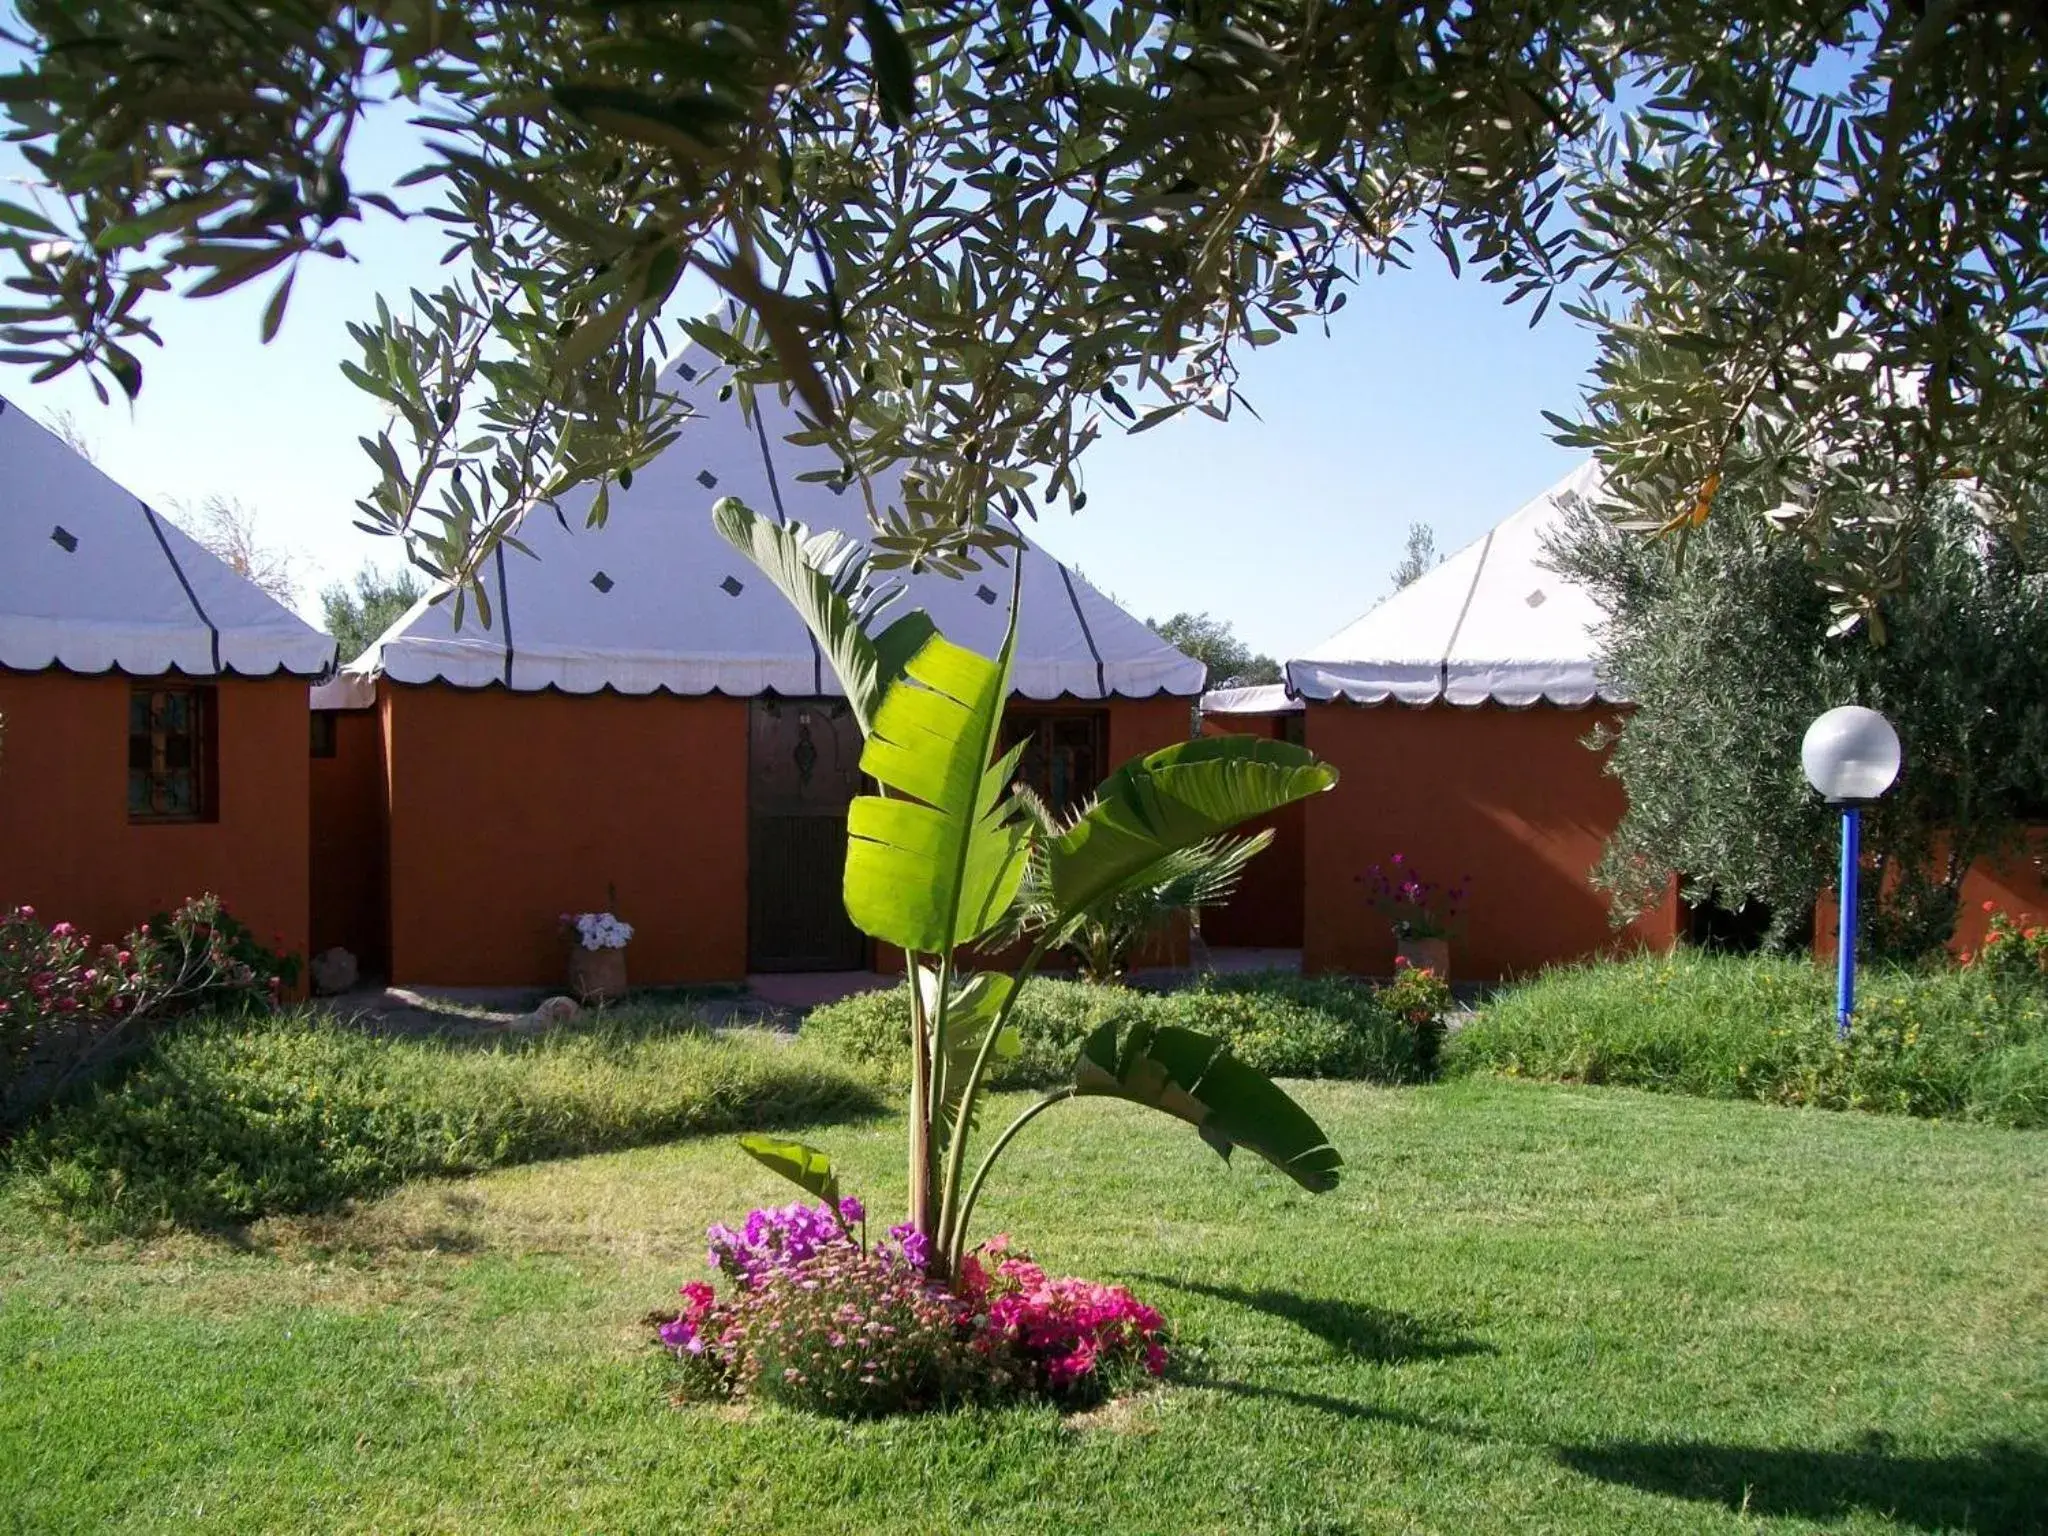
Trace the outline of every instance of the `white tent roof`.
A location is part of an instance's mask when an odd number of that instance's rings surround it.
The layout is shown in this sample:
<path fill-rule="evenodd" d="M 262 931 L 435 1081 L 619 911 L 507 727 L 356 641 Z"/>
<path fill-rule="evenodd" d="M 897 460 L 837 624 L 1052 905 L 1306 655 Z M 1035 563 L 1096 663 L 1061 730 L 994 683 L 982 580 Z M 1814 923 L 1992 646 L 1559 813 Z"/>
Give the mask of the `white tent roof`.
<path fill-rule="evenodd" d="M 719 371 L 707 353 L 693 346 L 671 365 L 665 379 L 697 414 L 668 450 L 635 475 L 629 491 L 613 486 L 607 527 L 583 527 L 593 487 L 564 496 L 560 520 L 544 507 L 530 510 L 517 534 L 537 558 L 500 549 L 487 576 L 495 611 L 486 630 L 470 609 L 457 631 L 450 602 L 421 601 L 315 703 L 320 708 L 366 703 L 375 674 L 398 681 L 538 691 L 814 696 L 838 693 L 838 684 L 796 614 L 777 589 L 715 531 L 709 513 L 716 498 L 735 494 L 761 515 L 866 536 L 864 499 L 798 475 L 838 467 L 830 449 L 785 441 L 803 428 L 793 409 L 766 390 L 757 395 L 757 420 L 746 421 L 736 400 L 718 401 Z M 1034 545 L 1026 552 L 1014 687 L 1028 698 L 1194 695 L 1204 686 L 1204 669 Z M 910 578 L 894 612 L 923 606 L 949 639 L 989 654 L 1001 645 L 1011 578 L 1009 569 L 990 566 L 961 580 L 931 575 Z M 877 496 L 895 496 L 893 474 Z"/>
<path fill-rule="evenodd" d="M 1301 700 L 1290 696 L 1284 683 L 1213 688 L 1202 695 L 1200 706 L 1204 715 L 1259 715 L 1300 712 L 1303 707 Z"/>
<path fill-rule="evenodd" d="M 1598 466 L 1590 460 L 1485 535 L 1286 667 L 1290 691 L 1306 699 L 1421 705 L 1441 700 L 1456 705 L 1583 705 L 1597 699 L 1620 703 L 1622 699 L 1598 678 L 1596 628 L 1605 616 L 1592 596 L 1547 568 L 1543 539 L 1559 526 L 1567 503 L 1597 493 Z"/>
<path fill-rule="evenodd" d="M 294 674 L 318 677 L 333 668 L 335 644 L 114 482 L 20 408 L 0 398 L 0 666 L 29 672 L 55 667 L 82 673 L 122 672 L 150 677 L 174 670 L 189 676 Z"/>

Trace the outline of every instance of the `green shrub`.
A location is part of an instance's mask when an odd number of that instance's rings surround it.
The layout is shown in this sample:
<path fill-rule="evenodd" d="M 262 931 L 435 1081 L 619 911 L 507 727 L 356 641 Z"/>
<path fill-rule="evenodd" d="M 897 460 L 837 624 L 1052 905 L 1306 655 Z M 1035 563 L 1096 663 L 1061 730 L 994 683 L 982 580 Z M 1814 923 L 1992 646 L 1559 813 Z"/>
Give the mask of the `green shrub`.
<path fill-rule="evenodd" d="M 1022 1045 L 1018 1057 L 999 1063 L 991 1081 L 1002 1087 L 1039 1087 L 1068 1080 L 1081 1043 L 1101 1023 L 1146 1020 L 1200 1030 L 1226 1039 L 1240 1060 L 1268 1075 L 1408 1082 L 1426 1077 L 1417 1027 L 1381 1006 L 1370 986 L 1334 978 L 1306 978 L 1286 972 L 1206 976 L 1185 990 L 1165 994 L 1052 979 L 1037 979 L 1023 994 L 1012 1017 Z M 863 994 L 814 1010 L 803 1026 L 803 1038 L 858 1066 L 898 1075 L 905 1071 L 909 1052 L 908 989 L 900 988 Z"/>
<path fill-rule="evenodd" d="M 1848 1042 L 1836 1036 L 1832 972 L 1799 958 L 1735 958 L 1682 954 L 1555 971 L 1502 994 L 1446 1046 L 1445 1069 L 1455 1075 L 1486 1071 L 1781 1103 L 1975 1119 L 2022 1127 L 2048 1125 L 2048 989 L 1973 969 L 1926 972 L 1874 971 L 1860 980 L 1857 1021 Z"/>
<path fill-rule="evenodd" d="M 114 944 L 98 944 L 66 921 L 46 926 L 27 905 L 0 914 L 0 1126 L 26 1117 L 77 1078 L 128 1049 L 165 1023 L 200 1012 L 233 1013 L 276 1008 L 283 989 L 296 984 L 299 960 L 271 952 L 211 894 L 182 902 L 175 913 L 159 913 Z"/>
<path fill-rule="evenodd" d="M 762 1037 L 710 1037 L 691 1026 L 599 1024 L 598 1029 L 479 1044 L 372 1036 L 313 1012 L 269 1018 L 203 1021 L 157 1038 L 120 1077 L 58 1106 L 26 1129 L 5 1155 L 5 1179 L 28 1201 L 91 1228 L 134 1231 L 165 1223 L 210 1225 L 332 1205 L 415 1177 L 474 1173 L 499 1165 L 629 1146 L 694 1134 L 809 1122 L 878 1108 L 872 1085 L 806 1048 Z"/>

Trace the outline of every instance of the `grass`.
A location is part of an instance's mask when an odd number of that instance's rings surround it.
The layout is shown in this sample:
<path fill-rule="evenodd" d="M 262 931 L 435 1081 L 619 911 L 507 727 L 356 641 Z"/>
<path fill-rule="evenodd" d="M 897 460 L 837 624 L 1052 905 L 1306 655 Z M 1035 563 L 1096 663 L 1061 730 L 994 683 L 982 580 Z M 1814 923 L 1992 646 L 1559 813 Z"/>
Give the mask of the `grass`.
<path fill-rule="evenodd" d="M 375 1037 L 314 1012 L 258 1020 L 212 1021 L 168 1029 L 115 1076 L 33 1122 L 0 1156 L 14 1198 L 58 1215 L 90 1235 L 145 1232 L 166 1224 L 204 1226 L 329 1206 L 422 1176 L 470 1173 L 521 1162 L 880 1108 L 872 1083 L 814 1051 L 753 1030 L 710 1036 L 687 1014 L 642 1011 L 599 1016 L 593 1025 L 530 1037 Z"/>
<path fill-rule="evenodd" d="M 2048 1128 L 2048 988 L 2016 978 L 1995 979 L 1982 968 L 1920 972 L 1874 970 L 1860 979 L 1856 1025 L 1846 1045 L 1836 1037 L 1833 973 L 1801 958 L 1717 957 L 1683 950 L 1673 955 L 1557 970 L 1502 993 L 1445 1048 L 1445 1069 L 1631 1086 L 1706 1096 L 1977 1120 L 2014 1127 Z"/>
<path fill-rule="evenodd" d="M 1181 1377 L 1163 1390 L 1077 1422 L 1038 1407 L 859 1425 L 669 1406 L 639 1318 L 700 1272 L 702 1226 L 785 1191 L 720 1138 L 419 1182 L 339 1212 L 268 1219 L 231 1233 L 90 1245 L 0 1201 L 0 1526 L 32 1531 L 436 1531 L 1126 1533 L 2040 1531 L 2048 1467 L 2048 1134 L 1480 1078 L 1421 1090 L 1306 1083 L 1298 1091 L 1352 1160 L 1338 1192 L 1311 1198 L 1246 1156 L 1227 1169 L 1178 1124 L 1111 1102 L 1064 1106 L 1022 1139 L 984 1207 L 988 1225 L 1022 1235 L 1055 1269 L 1123 1281 L 1164 1308 L 1181 1333 Z M 900 1125 L 887 1118 L 809 1132 L 884 1211 L 901 1200 Z"/>

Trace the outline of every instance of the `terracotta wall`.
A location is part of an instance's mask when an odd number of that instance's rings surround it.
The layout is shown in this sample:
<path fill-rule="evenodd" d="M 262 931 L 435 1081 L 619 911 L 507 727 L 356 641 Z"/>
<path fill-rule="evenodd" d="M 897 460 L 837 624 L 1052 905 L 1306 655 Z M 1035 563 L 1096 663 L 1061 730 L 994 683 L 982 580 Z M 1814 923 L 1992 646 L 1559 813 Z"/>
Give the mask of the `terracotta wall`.
<path fill-rule="evenodd" d="M 334 755 L 310 760 L 310 941 L 314 955 L 338 945 L 355 954 L 363 976 L 388 975 L 389 951 L 386 797 L 382 722 L 376 709 L 323 712 L 334 728 Z"/>
<path fill-rule="evenodd" d="M 562 982 L 567 952 L 557 921 L 563 911 L 603 909 L 613 886 L 617 912 L 637 929 L 628 955 L 634 984 L 736 979 L 746 972 L 747 702 L 721 697 L 570 695 L 390 685 L 381 688 L 390 825 L 391 978 L 400 983 L 550 985 Z"/>
<path fill-rule="evenodd" d="M 1109 702 L 1108 767 L 1111 771 L 1133 758 L 1190 738 L 1193 720 L 1192 699 L 1159 696 L 1145 699 L 1119 699 Z M 1066 708 L 1087 707 L 1070 703 Z"/>
<path fill-rule="evenodd" d="M 1243 831 L 1273 830 L 1275 840 L 1249 864 L 1231 901 L 1202 915 L 1203 939 L 1212 947 L 1299 948 L 1303 945 L 1306 835 L 1306 805 L 1298 803 L 1246 826 Z M 1252 716 L 1210 716 L 1203 721 L 1203 735 L 1241 734 L 1284 740 L 1288 725 L 1300 716 L 1276 714 Z"/>
<path fill-rule="evenodd" d="M 2018 920 L 2030 918 L 2037 923 L 2048 923 L 2048 825 L 2030 828 L 2023 847 L 2000 859 L 1980 860 L 1964 878 L 1956 930 L 1948 948 L 1957 955 L 1974 954 L 1988 932 L 1991 914 L 1985 911 L 1986 903 Z M 1822 896 L 1816 906 L 1813 940 L 1816 958 L 1831 959 L 1836 950 L 1838 911 L 1832 890 Z"/>
<path fill-rule="evenodd" d="M 100 938 L 113 938 L 189 896 L 216 891 L 263 942 L 303 955 L 308 945 L 308 702 L 303 678 L 223 679 L 216 684 L 218 820 L 206 824 L 131 824 L 126 810 L 130 679 L 120 675 L 81 676 L 55 671 L 27 674 L 0 670 L 0 715 L 6 723 L 0 750 L 0 905 L 30 904 L 49 920 L 69 920 Z"/>
<path fill-rule="evenodd" d="M 1189 739 L 1194 726 L 1193 701 L 1184 697 L 1158 696 L 1146 699 L 1121 699 L 1110 701 L 1106 767 L 1112 772 L 1131 759 Z M 1183 966 L 1188 963 L 1189 951 L 1187 928 L 1177 924 L 1170 934 L 1142 946 L 1131 961 L 1136 966 Z"/>
<path fill-rule="evenodd" d="M 1392 968 L 1393 941 L 1382 918 L 1368 905 L 1358 875 L 1400 851 L 1425 878 L 1453 883 L 1469 872 L 1473 881 L 1468 920 L 1453 944 L 1451 968 L 1455 980 L 1489 981 L 1598 953 L 1646 943 L 1663 947 L 1675 941 L 1679 916 L 1675 897 L 1618 935 L 1608 923 L 1608 903 L 1587 878 L 1625 804 L 1622 790 L 1581 742 L 1598 717 L 1593 711 L 1542 706 L 1527 710 L 1312 704 L 1306 710 L 1306 745 L 1341 770 L 1337 789 L 1308 803 L 1306 813 L 1304 964 L 1309 970 L 1385 974 Z"/>

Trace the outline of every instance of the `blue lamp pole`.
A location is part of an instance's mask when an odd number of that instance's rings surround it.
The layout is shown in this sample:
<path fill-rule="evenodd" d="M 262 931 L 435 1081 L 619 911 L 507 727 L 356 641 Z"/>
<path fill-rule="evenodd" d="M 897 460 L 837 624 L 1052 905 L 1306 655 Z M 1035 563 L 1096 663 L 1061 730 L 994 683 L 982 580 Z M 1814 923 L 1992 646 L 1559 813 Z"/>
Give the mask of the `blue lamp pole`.
<path fill-rule="evenodd" d="M 1883 795 L 1897 779 L 1902 755 L 1896 732 L 1880 713 L 1860 706 L 1844 706 L 1825 713 L 1810 726 L 1802 744 L 1802 764 L 1810 784 L 1841 813 L 1841 859 L 1839 884 L 1838 975 L 1838 1033 L 1844 1040 L 1850 1035 L 1855 1003 L 1855 954 L 1859 906 L 1861 807 Z"/>
<path fill-rule="evenodd" d="M 1855 996 L 1855 953 L 1859 904 L 1860 836 L 1860 805 L 1844 804 L 1841 809 L 1841 860 L 1838 890 L 1840 894 L 1838 926 L 1838 1035 L 1845 1040 L 1850 1034 Z"/>

